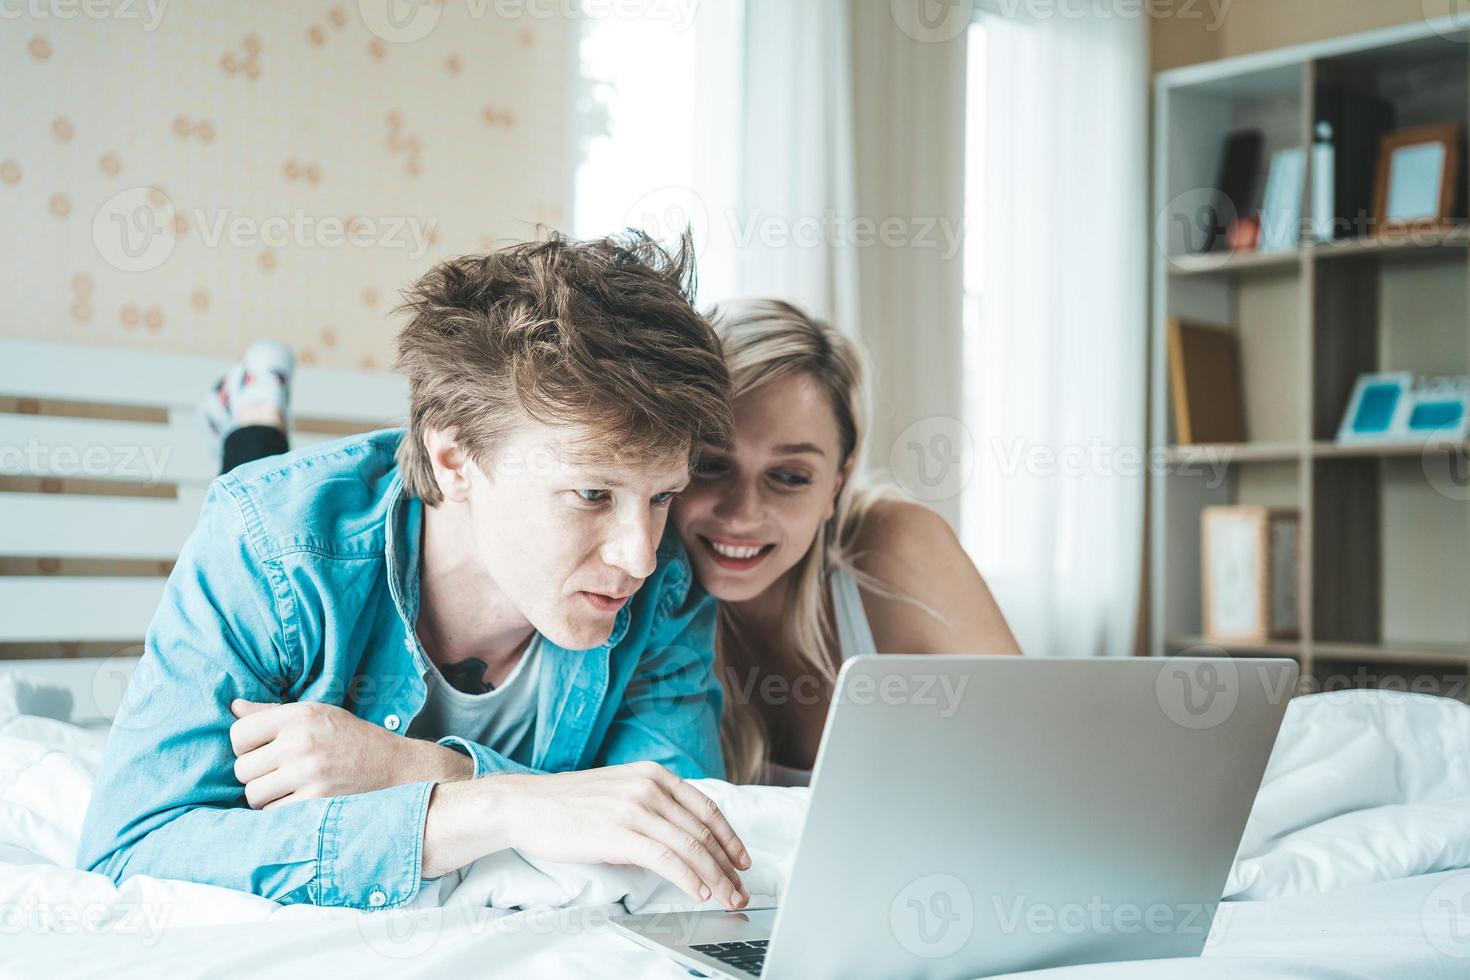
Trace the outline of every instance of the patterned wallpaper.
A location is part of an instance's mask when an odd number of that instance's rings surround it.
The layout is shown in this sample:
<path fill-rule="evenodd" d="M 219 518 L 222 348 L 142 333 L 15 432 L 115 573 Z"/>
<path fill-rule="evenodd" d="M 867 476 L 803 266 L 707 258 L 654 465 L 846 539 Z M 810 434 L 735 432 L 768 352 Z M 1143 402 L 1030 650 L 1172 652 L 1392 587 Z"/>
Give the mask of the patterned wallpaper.
<path fill-rule="evenodd" d="M 29 338 L 234 355 L 251 339 L 273 335 L 293 342 L 303 362 L 372 369 L 389 367 L 398 290 L 440 258 L 535 235 L 536 224 L 562 227 L 570 182 L 569 139 L 575 25 L 564 17 L 531 15 L 540 8 L 453 0 L 392 0 L 191 2 L 180 0 L 28 0 L 8 6 L 0 25 L 0 234 L 1 334 Z"/>

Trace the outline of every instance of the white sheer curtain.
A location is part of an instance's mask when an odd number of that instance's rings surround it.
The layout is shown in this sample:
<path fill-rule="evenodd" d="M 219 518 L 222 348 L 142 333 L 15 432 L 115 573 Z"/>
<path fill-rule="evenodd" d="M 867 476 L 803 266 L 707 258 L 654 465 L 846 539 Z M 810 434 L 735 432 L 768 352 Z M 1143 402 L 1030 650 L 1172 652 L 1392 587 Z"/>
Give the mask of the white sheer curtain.
<path fill-rule="evenodd" d="M 874 378 L 874 417 L 868 440 L 870 472 L 895 483 L 960 527 L 960 479 L 966 464 L 961 424 L 963 380 L 963 253 L 965 222 L 965 86 L 967 53 L 963 21 L 949 19 L 965 4 L 936 4 L 931 0 L 891 0 L 887 3 L 858 2 L 852 6 L 854 149 L 859 214 L 886 224 L 896 235 L 859 251 L 861 334 L 870 355 Z"/>
<path fill-rule="evenodd" d="M 1009 15 L 980 13 L 984 72 L 970 87 L 985 101 L 970 118 L 984 121 L 979 160 L 971 160 L 971 201 L 984 236 L 980 276 L 972 277 L 966 351 L 966 418 L 976 450 L 976 472 L 964 495 L 963 535 L 1028 655 L 1126 655 L 1133 650 L 1140 586 L 1145 446 L 1147 48 L 1144 20 L 1081 5 L 1043 19 L 1024 20 L 1024 5 L 1005 4 Z"/>
<path fill-rule="evenodd" d="M 741 138 L 737 205 L 727 216 L 724 231 L 735 255 L 735 280 L 742 295 L 781 297 L 854 331 L 858 330 L 857 255 L 840 242 L 841 223 L 856 212 L 848 0 L 744 0 Z"/>
<path fill-rule="evenodd" d="M 964 30 L 947 33 L 915 28 L 925 22 L 909 9 L 932 0 L 744 0 L 744 76 L 742 85 L 740 194 L 733 227 L 740 230 L 734 278 L 742 294 L 787 297 L 862 339 L 872 358 L 875 410 L 866 459 L 870 476 L 917 490 L 924 501 L 958 524 L 958 495 L 925 483 L 914 470 L 934 461 L 906 451 L 911 442 L 926 451 L 930 437 L 954 429 L 961 410 L 962 296 L 961 237 L 964 225 Z M 763 241 L 766 228 L 777 236 Z"/>

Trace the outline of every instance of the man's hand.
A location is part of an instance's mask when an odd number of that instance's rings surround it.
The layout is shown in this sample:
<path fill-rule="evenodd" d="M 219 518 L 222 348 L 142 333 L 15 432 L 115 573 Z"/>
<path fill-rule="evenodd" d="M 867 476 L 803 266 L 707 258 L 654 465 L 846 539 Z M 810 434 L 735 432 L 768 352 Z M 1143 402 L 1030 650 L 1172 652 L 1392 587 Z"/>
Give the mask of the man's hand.
<path fill-rule="evenodd" d="M 641 762 L 586 771 L 557 774 L 504 774 L 460 784 L 435 787 L 426 824 L 422 871 L 425 877 L 437 877 L 496 850 L 510 847 L 532 856 L 559 862 L 629 864 L 655 871 L 700 902 L 713 897 L 732 910 L 749 903 L 736 869 L 749 869 L 751 860 L 743 844 L 711 799 L 655 762 Z"/>
<path fill-rule="evenodd" d="M 235 777 L 245 786 L 247 803 L 258 810 L 307 799 L 356 794 L 423 780 L 449 781 L 471 777 L 474 762 L 462 753 L 435 743 L 394 734 L 339 707 L 317 702 L 264 704 L 235 699 L 230 707 L 237 720 L 230 728 L 231 745 L 236 756 Z"/>

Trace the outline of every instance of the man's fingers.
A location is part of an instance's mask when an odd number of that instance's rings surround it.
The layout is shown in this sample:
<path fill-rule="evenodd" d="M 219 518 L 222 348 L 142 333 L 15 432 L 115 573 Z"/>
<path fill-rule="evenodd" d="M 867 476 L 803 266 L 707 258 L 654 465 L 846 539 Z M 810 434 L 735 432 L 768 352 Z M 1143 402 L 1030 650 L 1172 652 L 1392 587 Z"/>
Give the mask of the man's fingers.
<path fill-rule="evenodd" d="M 248 701 L 237 697 L 230 704 L 231 713 L 238 719 L 278 706 L 274 704 Z"/>
<path fill-rule="evenodd" d="M 283 710 L 272 710 L 284 707 L 279 705 L 268 705 L 265 710 L 251 711 L 232 724 L 229 731 L 233 751 L 238 756 L 256 749 L 272 740 L 288 717 L 288 713 Z"/>
<path fill-rule="evenodd" d="M 654 762 L 636 762 L 625 766 L 634 775 L 649 779 L 667 791 L 681 805 L 703 824 L 709 826 L 714 832 L 731 863 L 737 868 L 749 869 L 751 861 L 748 852 L 740 839 L 714 802 L 707 796 L 665 767 Z"/>
<path fill-rule="evenodd" d="M 237 780 L 242 784 L 247 784 L 277 769 L 278 763 L 273 742 L 237 757 L 234 766 L 234 772 Z"/>
<path fill-rule="evenodd" d="M 711 830 L 730 861 L 737 869 L 748 870 L 751 865 L 751 859 L 743 843 L 712 799 L 685 781 L 679 780 L 673 790 L 673 797 L 680 805 Z"/>
<path fill-rule="evenodd" d="M 727 871 L 697 837 L 657 812 L 647 809 L 644 817 L 633 829 L 673 853 L 681 864 L 691 869 L 716 900 L 733 910 L 745 904 L 742 887 L 732 871 Z"/>
<path fill-rule="evenodd" d="M 269 773 L 248 782 L 245 787 L 247 803 L 254 809 L 260 809 L 290 794 L 297 788 L 292 778 L 279 768 Z"/>
<path fill-rule="evenodd" d="M 715 892 L 722 898 L 731 887 L 735 889 L 737 898 L 744 893 L 738 872 L 712 828 L 670 796 L 661 801 L 657 806 L 657 813 L 685 835 L 698 843 L 715 861 L 728 884 Z"/>
<path fill-rule="evenodd" d="M 674 884 L 696 901 L 705 901 L 715 894 L 697 872 L 670 847 L 663 842 L 631 830 L 627 851 L 628 862 L 650 870 Z"/>

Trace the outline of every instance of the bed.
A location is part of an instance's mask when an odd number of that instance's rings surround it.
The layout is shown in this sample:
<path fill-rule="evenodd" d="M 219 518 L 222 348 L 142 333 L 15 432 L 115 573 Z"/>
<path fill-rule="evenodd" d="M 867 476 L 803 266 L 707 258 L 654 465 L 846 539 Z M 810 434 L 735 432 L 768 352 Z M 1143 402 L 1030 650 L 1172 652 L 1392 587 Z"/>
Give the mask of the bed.
<path fill-rule="evenodd" d="M 386 913 L 284 905 L 207 885 L 135 877 L 116 887 L 108 878 L 70 867 L 106 728 L 70 723 L 68 692 L 15 671 L 0 677 L 0 969 L 53 976 L 414 975 L 682 977 L 683 969 L 617 935 L 606 925 L 609 914 L 687 907 L 673 887 L 641 869 L 548 864 L 502 851 L 426 888 L 412 907 Z M 1402 693 L 1346 692 L 1300 697 L 1291 705 L 1202 958 L 1040 970 L 1026 976 L 1072 980 L 1131 977 L 1449 978 L 1470 976 L 1470 783 L 1470 708 L 1456 701 Z M 722 806 L 752 851 L 755 865 L 746 878 L 755 904 L 777 901 L 804 816 L 808 790 L 700 782 Z"/>
<path fill-rule="evenodd" d="M 0 667 L 18 667 L 74 691 L 76 719 L 98 721 L 116 708 L 174 559 L 192 527 L 220 460 L 209 450 L 194 413 L 197 402 L 229 365 L 227 359 L 187 354 L 0 339 L 0 611 Z M 304 446 L 344 435 L 400 424 L 407 414 L 407 384 L 391 374 L 299 365 L 293 389 L 292 446 Z"/>
<path fill-rule="evenodd" d="M 0 557 L 0 806 L 0 974 L 34 976 L 425 975 L 683 977 L 684 970 L 610 931 L 608 914 L 680 907 L 681 896 L 666 883 L 636 869 L 547 865 L 505 851 L 426 888 L 410 909 L 375 913 L 293 906 L 191 882 L 132 877 L 121 886 L 71 866 L 104 739 L 171 560 L 191 527 L 215 465 L 195 432 L 192 410 L 197 395 L 225 366 L 218 359 L 0 340 Z M 1470 790 L 1470 706 L 1409 694 L 1347 692 L 1298 699 L 1290 708 L 1203 957 L 1193 960 L 1101 965 L 1029 974 L 1057 978 L 1156 977 L 1439 978 L 1470 976 Z M 806 809 L 806 789 L 744 788 L 711 781 L 701 784 L 727 811 L 756 859 L 746 882 L 755 904 L 777 900 Z M 404 412 L 404 386 L 385 375 L 305 368 L 298 377 L 296 444 L 391 423 Z"/>

